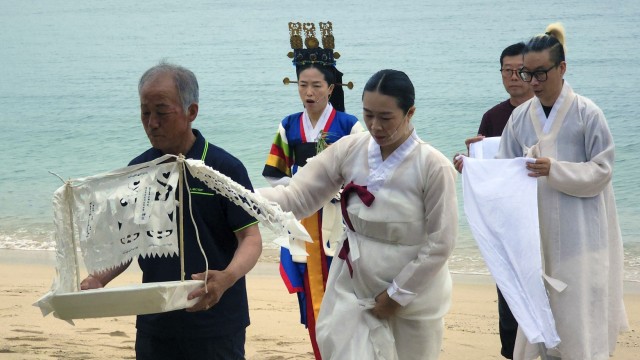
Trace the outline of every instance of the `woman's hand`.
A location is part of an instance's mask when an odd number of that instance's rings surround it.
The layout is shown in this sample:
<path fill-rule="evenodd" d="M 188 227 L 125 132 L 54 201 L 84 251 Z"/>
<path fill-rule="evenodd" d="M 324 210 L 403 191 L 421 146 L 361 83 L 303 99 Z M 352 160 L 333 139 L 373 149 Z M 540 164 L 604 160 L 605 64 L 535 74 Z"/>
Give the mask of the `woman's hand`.
<path fill-rule="evenodd" d="M 371 310 L 372 314 L 379 319 L 388 319 L 395 314 L 397 310 L 402 306 L 390 298 L 386 290 L 383 291 L 383 292 L 376 296 L 375 300 L 376 302 L 375 306 Z"/>

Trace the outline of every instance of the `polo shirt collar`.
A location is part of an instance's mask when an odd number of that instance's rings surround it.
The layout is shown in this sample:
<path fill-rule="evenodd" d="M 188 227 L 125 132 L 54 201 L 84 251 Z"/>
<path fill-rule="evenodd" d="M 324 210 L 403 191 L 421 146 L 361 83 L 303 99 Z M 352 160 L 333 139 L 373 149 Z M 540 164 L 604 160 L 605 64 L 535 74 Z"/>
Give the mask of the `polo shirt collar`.
<path fill-rule="evenodd" d="M 208 147 L 208 143 L 202 135 L 197 129 L 192 129 L 193 134 L 196 136 L 196 139 L 190 150 L 189 150 L 185 156 L 187 159 L 191 159 L 200 160 L 204 161 Z"/>

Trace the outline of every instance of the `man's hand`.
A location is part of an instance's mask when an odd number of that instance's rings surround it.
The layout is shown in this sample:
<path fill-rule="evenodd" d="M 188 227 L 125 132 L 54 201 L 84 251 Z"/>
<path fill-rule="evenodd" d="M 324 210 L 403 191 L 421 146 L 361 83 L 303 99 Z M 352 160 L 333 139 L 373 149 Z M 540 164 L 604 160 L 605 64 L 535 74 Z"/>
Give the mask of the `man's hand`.
<path fill-rule="evenodd" d="M 208 270 L 207 275 L 207 283 L 202 287 L 191 292 L 188 296 L 188 300 L 199 298 L 201 299 L 194 305 L 186 310 L 192 312 L 207 310 L 219 302 L 224 292 L 234 284 L 236 280 L 232 275 L 225 271 Z M 205 280 L 205 273 L 192 274 L 192 280 Z"/>
<path fill-rule="evenodd" d="M 467 138 L 465 141 L 465 145 L 467 149 L 467 153 L 465 154 L 457 153 L 454 155 L 453 162 L 454 166 L 459 173 L 461 173 L 463 168 L 463 156 L 468 156 L 470 144 L 483 140 L 486 137 L 482 135 L 478 135 L 476 136 L 471 138 Z"/>
<path fill-rule="evenodd" d="M 527 170 L 530 171 L 527 176 L 534 177 L 549 176 L 551 162 L 549 158 L 545 157 L 543 158 L 537 158 L 535 162 L 528 162 L 526 165 Z"/>
<path fill-rule="evenodd" d="M 112 280 L 128 268 L 131 263 L 131 259 L 129 261 L 121 265 L 109 270 L 88 275 L 80 284 L 80 289 L 83 290 L 102 288 L 108 284 Z"/>
<path fill-rule="evenodd" d="M 97 278 L 92 275 L 89 275 L 81 282 L 80 287 L 81 290 L 87 290 L 92 289 L 103 288 L 104 286 L 100 279 Z"/>
<path fill-rule="evenodd" d="M 463 159 L 466 155 L 458 153 L 456 153 L 453 158 L 453 164 L 456 170 L 460 173 L 462 173 L 463 165 Z"/>
<path fill-rule="evenodd" d="M 468 152 L 470 145 L 471 144 L 482 140 L 486 137 L 482 135 L 478 135 L 476 136 L 471 138 L 467 138 L 465 141 L 465 145 L 467 149 Z"/>

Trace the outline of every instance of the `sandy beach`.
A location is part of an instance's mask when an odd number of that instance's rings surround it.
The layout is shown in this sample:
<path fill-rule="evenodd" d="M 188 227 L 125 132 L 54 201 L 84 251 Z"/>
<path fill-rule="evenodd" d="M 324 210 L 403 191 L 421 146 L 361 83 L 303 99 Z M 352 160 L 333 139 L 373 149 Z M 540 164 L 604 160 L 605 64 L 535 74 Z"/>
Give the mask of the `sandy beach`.
<path fill-rule="evenodd" d="M 0 355 L 0 359 L 134 359 L 135 316 L 76 320 L 74 326 L 50 316 L 43 318 L 38 308 L 31 305 L 49 289 L 55 272 L 53 254 L 49 252 L 6 250 L 0 250 Z M 313 359 L 306 329 L 298 321 L 297 303 L 294 295 L 289 295 L 278 276 L 276 251 L 266 249 L 260 261 L 247 277 L 252 325 L 247 330 L 246 356 L 248 360 Z M 453 307 L 445 319 L 446 327 L 441 359 L 461 360 L 466 359 L 500 359 L 495 286 L 490 276 L 454 275 Z M 617 349 L 613 359 L 638 359 L 640 355 L 640 283 L 626 283 L 625 288 L 625 303 L 632 330 L 619 336 Z M 110 286 L 140 282 L 139 270 L 133 267 L 114 281 Z"/>

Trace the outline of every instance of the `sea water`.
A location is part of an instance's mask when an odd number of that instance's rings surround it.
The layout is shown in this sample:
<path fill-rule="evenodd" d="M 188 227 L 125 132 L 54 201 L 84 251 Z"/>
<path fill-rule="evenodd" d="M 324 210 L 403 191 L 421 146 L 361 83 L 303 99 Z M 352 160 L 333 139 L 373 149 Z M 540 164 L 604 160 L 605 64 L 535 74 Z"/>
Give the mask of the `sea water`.
<path fill-rule="evenodd" d="M 640 281 L 640 196 L 637 190 L 640 171 L 633 159 L 640 151 L 639 97 L 635 87 L 639 78 L 640 1 L 632 0 L 605 2 L 595 0 L 541 1 L 521 3 L 484 0 L 414 1 L 357 0 L 353 1 L 219 1 L 186 3 L 164 0 L 149 2 L 116 1 L 90 2 L 73 0 L 13 1 L 0 1 L 0 206 L 0 248 L 50 251 L 53 247 L 51 196 L 62 183 L 52 172 L 66 179 L 91 175 L 121 167 L 149 146 L 140 122 L 137 80 L 145 70 L 163 58 L 194 70 L 201 88 L 200 111 L 194 124 L 209 141 L 224 148 L 243 161 L 255 187 L 268 186 L 260 174 L 278 124 L 285 115 L 302 110 L 295 85 L 283 86 L 283 77 L 295 78 L 294 68 L 286 55 L 290 51 L 288 21 L 333 23 L 339 69 L 356 85 L 344 95 L 347 111 L 361 118 L 361 93 L 366 80 L 377 70 L 389 67 L 407 72 L 416 87 L 416 113 L 413 120 L 419 136 L 449 157 L 464 149 L 463 139 L 475 134 L 483 112 L 506 98 L 499 72 L 499 55 L 504 47 L 543 32 L 547 24 L 560 20 L 567 30 L 567 79 L 576 92 L 593 100 L 605 113 L 616 144 L 616 161 L 613 181 L 625 249 L 626 279 Z M 459 186 L 460 231 L 450 268 L 462 273 L 488 273 L 472 237 L 462 211 L 462 194 Z M 273 247 L 267 234 L 264 246 Z"/>

